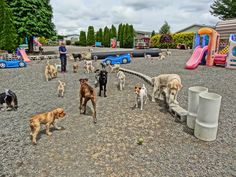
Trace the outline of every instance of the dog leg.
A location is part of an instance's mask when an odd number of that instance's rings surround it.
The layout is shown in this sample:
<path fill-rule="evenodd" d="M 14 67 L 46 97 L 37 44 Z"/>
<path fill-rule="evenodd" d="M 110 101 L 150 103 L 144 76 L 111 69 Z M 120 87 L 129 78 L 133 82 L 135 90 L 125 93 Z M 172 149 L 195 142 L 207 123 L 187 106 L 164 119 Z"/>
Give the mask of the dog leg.
<path fill-rule="evenodd" d="M 58 119 L 55 119 L 54 123 L 53 124 L 54 128 L 57 130 L 62 130 L 62 127 L 58 126 L 57 125 Z"/>
<path fill-rule="evenodd" d="M 122 87 L 122 83 L 123 82 L 119 81 L 120 89 L 121 92 L 123 88 Z"/>
<path fill-rule="evenodd" d="M 152 96 L 152 102 L 155 102 L 155 93 L 156 93 L 158 89 L 159 88 L 154 85 Z"/>
<path fill-rule="evenodd" d="M 96 112 L 96 103 L 94 99 L 91 99 L 94 111 L 93 115 L 93 119 L 94 123 L 97 123 Z"/>
<path fill-rule="evenodd" d="M 104 97 L 107 97 L 106 92 L 106 83 L 104 86 Z"/>
<path fill-rule="evenodd" d="M 103 87 L 101 83 L 99 85 L 99 96 L 101 96 L 102 87 Z"/>
<path fill-rule="evenodd" d="M 50 131 L 50 123 L 47 123 L 46 126 L 46 134 L 49 136 L 53 135 L 52 134 Z"/>
<path fill-rule="evenodd" d="M 179 105 L 179 102 L 177 100 L 178 95 L 178 91 L 177 91 L 175 96 L 174 99 L 174 103 L 178 105 Z"/>
<path fill-rule="evenodd" d="M 83 114 L 86 114 L 86 106 L 89 99 L 90 98 L 85 98 L 84 100 L 83 107 L 84 109 Z"/>
<path fill-rule="evenodd" d="M 135 107 L 138 108 L 138 98 L 136 97 L 135 102 L 135 104 L 136 102 Z"/>
<path fill-rule="evenodd" d="M 80 113 L 83 113 L 81 112 L 82 108 L 82 106 L 83 98 L 80 94 L 80 103 L 79 110 L 80 108 Z"/>
<path fill-rule="evenodd" d="M 37 125 L 34 129 L 34 131 L 32 135 L 32 144 L 36 145 L 34 144 L 36 144 L 36 139 L 38 134 L 40 130 L 40 125 Z"/>
<path fill-rule="evenodd" d="M 144 98 L 142 96 L 140 99 L 141 105 L 140 110 L 141 108 L 141 112 L 143 110 L 143 106 Z"/>

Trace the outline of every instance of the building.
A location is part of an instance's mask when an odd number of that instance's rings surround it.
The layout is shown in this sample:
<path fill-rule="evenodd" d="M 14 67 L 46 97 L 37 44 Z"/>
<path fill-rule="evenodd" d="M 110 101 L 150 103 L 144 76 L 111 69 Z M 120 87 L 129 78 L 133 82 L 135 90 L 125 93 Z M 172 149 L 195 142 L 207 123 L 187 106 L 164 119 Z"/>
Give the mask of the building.
<path fill-rule="evenodd" d="M 70 34 L 72 35 L 68 35 L 64 36 L 64 41 L 68 41 L 67 40 L 71 41 L 71 44 L 73 44 L 77 41 L 79 41 L 79 35 L 77 34 Z"/>
<path fill-rule="evenodd" d="M 236 18 L 232 19 L 226 20 L 223 21 L 219 21 L 216 25 L 216 28 L 215 29 L 220 35 L 220 40 L 223 41 L 229 41 L 229 38 L 230 34 L 235 34 L 236 36 Z"/>
<path fill-rule="evenodd" d="M 202 24 L 204 25 L 197 24 L 193 24 L 193 25 L 187 27 L 176 32 L 175 33 L 190 32 L 192 32 L 197 33 L 200 28 L 206 27 L 213 28 L 213 29 L 216 27 L 207 25 Z"/>
<path fill-rule="evenodd" d="M 145 48 L 147 47 L 148 49 L 149 45 L 149 44 L 152 32 L 142 31 L 135 31 L 136 34 L 134 40 L 134 46 L 136 47 Z"/>

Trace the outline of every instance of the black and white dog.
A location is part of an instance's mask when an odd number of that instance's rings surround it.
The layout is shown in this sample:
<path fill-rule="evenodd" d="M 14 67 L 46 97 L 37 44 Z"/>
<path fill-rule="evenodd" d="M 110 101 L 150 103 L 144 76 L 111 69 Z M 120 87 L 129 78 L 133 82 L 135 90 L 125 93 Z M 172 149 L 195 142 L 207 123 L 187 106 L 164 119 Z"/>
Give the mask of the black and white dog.
<path fill-rule="evenodd" d="M 6 92 L 0 94 L 0 107 L 5 107 L 4 110 L 6 109 L 9 110 L 17 110 L 18 106 L 17 96 L 16 95 L 13 91 L 9 90 L 4 91 Z"/>
<path fill-rule="evenodd" d="M 78 58 L 80 62 L 81 58 L 82 60 L 82 55 L 80 53 L 74 54 L 76 53 L 72 53 L 72 57 L 73 56 L 75 63 L 77 60 Z"/>

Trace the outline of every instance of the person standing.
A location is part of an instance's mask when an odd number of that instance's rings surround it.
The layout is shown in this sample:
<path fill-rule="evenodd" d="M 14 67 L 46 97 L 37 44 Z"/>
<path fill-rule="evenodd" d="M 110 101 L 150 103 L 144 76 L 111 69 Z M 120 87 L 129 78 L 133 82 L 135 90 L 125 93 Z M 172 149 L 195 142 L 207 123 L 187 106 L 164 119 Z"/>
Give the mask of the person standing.
<path fill-rule="evenodd" d="M 64 43 L 62 42 L 59 48 L 60 57 L 61 63 L 61 72 L 66 72 L 67 59 L 66 54 L 67 54 L 67 50 Z"/>

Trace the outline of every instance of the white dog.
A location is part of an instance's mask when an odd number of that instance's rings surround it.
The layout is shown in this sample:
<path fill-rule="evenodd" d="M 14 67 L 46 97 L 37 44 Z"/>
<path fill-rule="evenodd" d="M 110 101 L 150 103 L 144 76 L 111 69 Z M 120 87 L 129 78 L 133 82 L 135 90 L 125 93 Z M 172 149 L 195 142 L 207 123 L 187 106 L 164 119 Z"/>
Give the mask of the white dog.
<path fill-rule="evenodd" d="M 60 64 L 56 64 L 55 62 L 55 67 L 57 70 L 61 69 L 61 65 Z"/>
<path fill-rule="evenodd" d="M 163 60 L 167 57 L 162 53 L 164 52 L 160 53 L 160 57 L 159 55 L 160 60 Z"/>
<path fill-rule="evenodd" d="M 167 104 L 172 104 L 170 103 L 178 104 L 177 97 L 178 93 L 181 89 L 182 88 L 181 79 L 179 75 L 175 74 L 163 74 L 156 77 L 153 77 L 152 80 L 154 86 L 152 96 L 152 101 L 155 102 L 155 94 L 158 90 L 158 99 L 162 99 L 162 96 L 161 98 L 163 91 L 167 90 L 166 91 L 166 98 Z"/>
<path fill-rule="evenodd" d="M 111 74 L 113 71 L 119 71 L 120 67 L 120 64 L 116 64 L 112 65 L 109 65 L 110 70 Z"/>
<path fill-rule="evenodd" d="M 171 54 L 171 50 L 170 52 L 168 48 L 167 51 L 168 52 L 166 52 L 169 57 Z"/>
<path fill-rule="evenodd" d="M 125 83 L 125 79 L 126 77 L 123 71 L 120 71 L 117 73 L 118 81 L 119 79 L 118 84 L 121 91 L 124 89 Z"/>
<path fill-rule="evenodd" d="M 136 102 L 136 109 L 138 106 L 139 101 L 141 104 L 141 105 L 140 109 L 143 110 L 143 104 L 146 104 L 148 98 L 147 94 L 147 90 L 144 84 L 143 85 L 142 87 L 138 86 L 135 86 Z"/>

